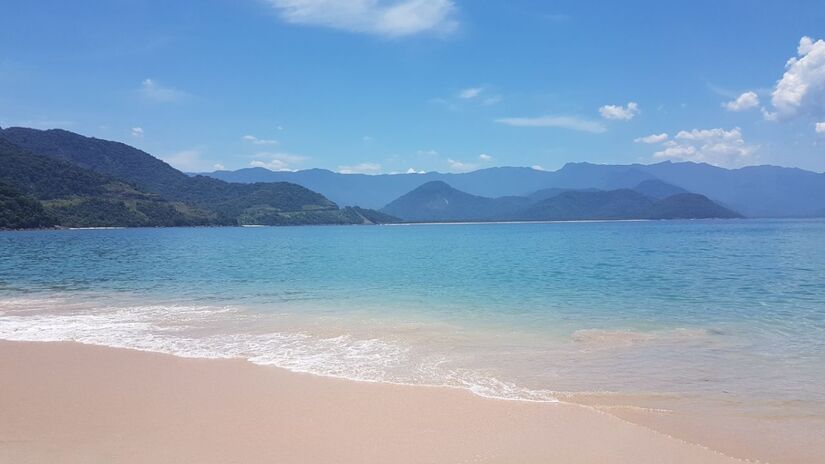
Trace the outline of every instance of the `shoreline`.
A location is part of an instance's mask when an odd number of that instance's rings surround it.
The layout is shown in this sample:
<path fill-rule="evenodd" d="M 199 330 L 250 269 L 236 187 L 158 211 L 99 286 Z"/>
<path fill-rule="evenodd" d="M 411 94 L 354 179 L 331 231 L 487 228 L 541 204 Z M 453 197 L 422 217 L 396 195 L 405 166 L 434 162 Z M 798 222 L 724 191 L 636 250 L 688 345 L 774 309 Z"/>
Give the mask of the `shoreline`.
<path fill-rule="evenodd" d="M 659 463 L 664 455 L 673 463 L 738 463 L 744 462 L 630 422 L 594 408 L 565 402 L 553 403 L 489 399 L 458 389 L 363 382 L 290 372 L 279 368 L 258 366 L 240 359 L 223 360 L 183 358 L 170 355 L 65 342 L 0 342 L 0 459 L 12 462 L 291 462 L 545 462 L 551 458 L 557 462 Z"/>
<path fill-rule="evenodd" d="M 250 224 L 222 225 L 196 225 L 174 226 L 101 226 L 79 227 L 59 226 L 51 227 L 16 229 L 4 229 L 0 228 L 0 232 L 53 231 L 114 230 L 152 229 L 201 229 L 224 228 L 274 228 L 297 227 L 380 226 L 420 226 L 443 225 L 501 225 L 536 224 L 619 223 L 652 222 L 701 221 L 760 220 L 786 220 L 825 219 L 825 217 L 764 217 L 720 218 L 660 218 L 610 219 L 551 220 L 478 221 L 408 222 L 346 224 L 286 224 L 282 225 Z"/>

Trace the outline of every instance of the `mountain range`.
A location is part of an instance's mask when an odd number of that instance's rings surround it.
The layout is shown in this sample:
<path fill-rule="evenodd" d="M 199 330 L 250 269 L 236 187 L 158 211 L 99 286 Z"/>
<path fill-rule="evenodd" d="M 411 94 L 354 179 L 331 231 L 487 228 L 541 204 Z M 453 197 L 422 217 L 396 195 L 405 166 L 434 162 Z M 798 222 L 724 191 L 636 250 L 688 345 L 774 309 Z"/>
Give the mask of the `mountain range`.
<path fill-rule="evenodd" d="M 468 221 L 715 218 L 752 217 L 812 217 L 825 215 L 825 175 L 788 167 L 758 166 L 730 170 L 704 164 L 667 162 L 650 165 L 603 165 L 573 162 L 556 171 L 511 167 L 492 168 L 465 173 L 390 174 L 382 175 L 342 174 L 320 169 L 291 172 L 275 172 L 260 168 L 213 172 L 205 175 L 186 174 L 143 151 L 125 144 L 89 137 L 59 129 L 43 130 L 16 127 L 0 129 L 0 228 L 136 226 L 208 226 L 251 225 L 362 224 L 427 221 Z"/>
<path fill-rule="evenodd" d="M 460 191 L 441 181 L 431 181 L 402 196 L 385 207 L 382 211 L 409 222 L 490 221 L 549 221 L 574 220 L 665 219 L 740 218 L 739 214 L 721 206 L 702 195 L 682 192 L 659 181 L 642 181 L 636 189 L 596 190 L 560 190 L 553 192 L 542 190 L 531 196 L 511 196 L 490 198 L 473 195 Z M 648 194 L 648 190 L 655 190 L 661 197 Z M 654 189 L 651 183 L 657 184 Z"/>
<path fill-rule="evenodd" d="M 556 171 L 545 171 L 523 167 L 501 167 L 484 169 L 466 173 L 389 174 L 383 175 L 343 174 L 321 169 L 314 169 L 292 172 L 276 172 L 261 168 L 248 168 L 235 171 L 216 171 L 204 175 L 231 182 L 292 182 L 321 193 L 341 205 L 358 205 L 371 208 L 382 208 L 400 196 L 430 181 L 442 181 L 459 190 L 473 195 L 491 198 L 514 196 L 528 196 L 550 189 L 596 189 L 601 190 L 636 189 L 645 181 L 660 181 L 684 193 L 689 192 L 703 195 L 722 205 L 747 217 L 812 217 L 825 215 L 825 174 L 794 168 L 770 166 L 752 166 L 736 169 L 728 169 L 701 163 L 665 161 L 657 164 L 605 165 L 586 163 L 570 163 Z"/>
<path fill-rule="evenodd" d="M 63 130 L 39 130 L 24 128 L 0 129 L 0 183 L 2 187 L 0 228 L 34 227 L 56 225 L 69 227 L 235 225 L 254 224 L 277 225 L 326 224 L 367 224 L 396 221 L 384 213 L 355 207 L 340 208 L 322 195 L 296 184 L 283 182 L 246 184 L 230 183 L 208 177 L 186 175 L 145 152 L 121 143 L 87 137 Z"/>

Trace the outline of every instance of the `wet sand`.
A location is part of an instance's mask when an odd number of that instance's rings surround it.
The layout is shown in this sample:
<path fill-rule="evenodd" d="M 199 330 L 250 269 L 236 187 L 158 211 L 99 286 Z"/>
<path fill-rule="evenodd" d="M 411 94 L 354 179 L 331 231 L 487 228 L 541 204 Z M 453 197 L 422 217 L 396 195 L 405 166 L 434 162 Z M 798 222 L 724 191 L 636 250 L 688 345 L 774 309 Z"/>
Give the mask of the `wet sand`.
<path fill-rule="evenodd" d="M 538 403 L 486 399 L 458 389 L 375 384 L 297 374 L 275 368 L 256 366 L 241 360 L 184 359 L 166 355 L 69 343 L 0 342 L 0 462 L 29 463 L 171 463 L 188 462 L 211 463 L 302 463 L 313 462 L 338 463 L 499 463 L 732 463 L 740 461 L 583 406 L 561 403 Z"/>

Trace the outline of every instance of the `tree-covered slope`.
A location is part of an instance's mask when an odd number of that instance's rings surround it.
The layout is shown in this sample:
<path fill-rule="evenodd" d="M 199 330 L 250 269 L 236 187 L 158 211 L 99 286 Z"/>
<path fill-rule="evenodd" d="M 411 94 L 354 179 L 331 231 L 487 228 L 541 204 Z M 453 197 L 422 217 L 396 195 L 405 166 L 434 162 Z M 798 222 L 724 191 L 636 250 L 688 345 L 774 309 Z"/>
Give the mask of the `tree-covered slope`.
<path fill-rule="evenodd" d="M 0 229 L 17 229 L 40 228 L 53 226 L 56 222 L 55 218 L 46 212 L 41 203 L 35 199 L 22 194 L 21 192 L 7 184 L 0 182 Z"/>
<path fill-rule="evenodd" d="M 143 192 L 122 181 L 81 168 L 69 163 L 30 153 L 0 138 L 0 181 L 30 199 L 37 200 L 50 219 L 51 225 L 60 225 L 70 227 L 135 226 L 173 226 L 214 224 L 217 216 L 185 205 L 169 202 L 157 195 Z M 46 223 L 31 227 L 45 226 Z"/>
<path fill-rule="evenodd" d="M 64 214 L 61 223 L 68 221 L 74 224 L 82 217 L 88 217 L 95 223 L 110 217 L 122 225 L 187 225 L 191 223 L 191 216 L 185 221 L 173 214 L 175 210 L 187 217 L 194 215 L 205 219 L 196 223 L 220 225 L 267 224 L 279 225 L 296 224 L 354 224 L 371 223 L 385 217 L 376 212 L 368 213 L 375 221 L 365 218 L 364 214 L 339 209 L 337 205 L 320 194 L 298 185 L 284 182 L 270 183 L 234 184 L 203 176 L 191 177 L 142 151 L 121 143 L 87 137 L 63 130 L 39 130 L 24 128 L 0 129 L 0 140 L 41 156 L 7 159 L 7 164 L 20 171 L 15 176 L 26 190 L 44 200 L 62 199 L 49 205 L 53 208 L 70 209 L 78 214 Z M 121 200 L 131 200 L 124 205 L 98 204 L 77 200 L 77 196 L 101 199 L 101 195 L 116 196 Z M 147 216 L 146 220 L 137 221 L 127 220 L 128 210 L 139 216 Z M 44 178 L 60 176 L 59 182 L 42 182 Z M 50 169 L 44 169 L 36 164 L 49 164 Z"/>
<path fill-rule="evenodd" d="M 25 128 L 6 128 L 0 135 L 16 145 L 35 153 L 74 164 L 80 167 L 130 183 L 146 191 L 158 194 L 167 200 L 183 202 L 214 211 L 230 221 L 243 215 L 248 208 L 259 207 L 268 207 L 279 212 L 300 212 L 316 210 L 336 210 L 337 206 L 322 195 L 300 186 L 283 182 L 277 183 L 234 184 L 203 176 L 190 177 L 147 153 L 125 144 L 88 137 L 58 129 L 44 131 Z"/>

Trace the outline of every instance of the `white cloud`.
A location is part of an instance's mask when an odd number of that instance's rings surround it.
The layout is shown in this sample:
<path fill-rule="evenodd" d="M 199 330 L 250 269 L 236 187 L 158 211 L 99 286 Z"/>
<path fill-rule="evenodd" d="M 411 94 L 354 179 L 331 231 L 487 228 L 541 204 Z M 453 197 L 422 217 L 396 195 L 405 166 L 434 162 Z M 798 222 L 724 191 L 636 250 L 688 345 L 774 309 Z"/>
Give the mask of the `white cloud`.
<path fill-rule="evenodd" d="M 425 33 L 449 33 L 456 29 L 457 25 L 454 15 L 456 9 L 452 0 L 267 0 L 278 12 L 283 20 L 295 24 L 321 26 L 353 32 L 364 33 L 393 38 L 409 36 Z"/>
<path fill-rule="evenodd" d="M 739 111 L 743 111 L 757 107 L 760 103 L 758 95 L 752 91 L 744 92 L 734 100 L 722 104 L 723 107 L 730 111 L 738 112 Z"/>
<path fill-rule="evenodd" d="M 549 115 L 538 117 L 517 117 L 503 118 L 495 120 L 496 123 L 518 127 L 551 127 L 562 128 L 593 133 L 601 133 L 607 131 L 602 123 L 584 119 L 574 116 L 557 116 Z"/>
<path fill-rule="evenodd" d="M 215 170 L 219 171 L 223 171 L 226 170 L 226 166 L 220 163 L 216 163 L 212 166 Z"/>
<path fill-rule="evenodd" d="M 808 37 L 803 37 L 798 47 L 798 56 L 790 58 L 785 65 L 786 70 L 773 91 L 771 102 L 775 111 L 764 111 L 766 119 L 774 120 L 787 119 L 801 115 L 807 114 L 816 116 L 825 114 L 825 41 L 821 40 L 814 41 Z"/>
<path fill-rule="evenodd" d="M 481 154 L 480 153 L 479 158 L 482 162 L 488 162 L 492 160 L 493 158 L 491 155 L 487 154 Z"/>
<path fill-rule="evenodd" d="M 532 168 L 531 169 L 539 171 L 545 171 L 545 169 L 540 165 L 534 165 L 530 167 Z"/>
<path fill-rule="evenodd" d="M 482 86 L 475 86 L 462 89 L 455 94 L 452 98 L 434 98 L 429 101 L 442 105 L 451 110 L 456 111 L 461 108 L 462 103 L 474 103 L 479 105 L 490 106 L 503 101 L 503 96 L 491 92 L 489 88 Z"/>
<path fill-rule="evenodd" d="M 634 139 L 634 142 L 639 143 L 652 144 L 661 143 L 667 141 L 669 137 L 667 133 L 662 133 L 660 134 L 652 134 L 647 136 Z"/>
<path fill-rule="evenodd" d="M 815 124 L 815 129 L 816 133 L 825 133 L 825 121 L 823 122 L 819 122 Z"/>
<path fill-rule="evenodd" d="M 377 174 L 381 172 L 382 168 L 381 164 L 366 162 L 354 165 L 348 166 L 338 166 L 338 172 L 342 174 Z"/>
<path fill-rule="evenodd" d="M 166 162 L 177 169 L 186 172 L 203 172 L 211 170 L 214 168 L 214 163 L 204 159 L 202 151 L 196 148 L 179 151 L 162 157 L 161 158 Z"/>
<path fill-rule="evenodd" d="M 260 167 L 275 171 L 296 171 L 298 166 L 308 159 L 307 157 L 288 153 L 279 152 L 275 153 L 262 152 L 254 155 L 255 160 L 250 162 L 250 166 L 255 167 Z"/>
<path fill-rule="evenodd" d="M 160 103 L 169 103 L 178 101 L 188 96 L 187 93 L 179 90 L 163 86 L 153 79 L 148 78 L 142 81 L 139 91 L 143 98 L 149 101 Z"/>
<path fill-rule="evenodd" d="M 779 119 L 779 114 L 776 112 L 772 112 L 763 107 L 762 109 L 761 107 L 761 112 L 765 120 L 770 121 L 778 121 Z"/>
<path fill-rule="evenodd" d="M 752 146 L 747 145 L 743 138 L 741 130 L 739 127 L 729 130 L 725 130 L 720 128 L 685 131 L 680 131 L 672 140 L 664 142 L 662 150 L 653 154 L 654 158 L 663 159 L 672 159 L 684 161 L 704 162 L 715 165 L 729 167 L 737 167 L 746 164 L 750 159 L 756 148 Z"/>
<path fill-rule="evenodd" d="M 613 120 L 632 120 L 640 111 L 638 104 L 635 102 L 630 102 L 624 107 L 617 105 L 605 105 L 599 108 L 599 112 L 603 118 Z"/>
<path fill-rule="evenodd" d="M 408 174 L 424 174 L 427 172 L 423 170 L 420 170 L 420 171 L 413 168 L 409 168 L 406 172 Z"/>
<path fill-rule="evenodd" d="M 448 157 L 447 162 L 449 168 L 455 171 L 463 172 L 475 170 L 478 167 L 474 164 L 468 163 L 463 162 L 449 158 Z"/>
<path fill-rule="evenodd" d="M 133 127 L 131 130 L 131 135 L 135 137 L 139 138 L 143 137 L 144 133 L 144 130 L 140 127 Z"/>
<path fill-rule="evenodd" d="M 278 140 L 266 139 L 260 139 L 252 135 L 246 135 L 242 137 L 243 141 L 256 145 L 274 145 L 278 144 Z"/>
<path fill-rule="evenodd" d="M 483 90 L 483 87 L 472 87 L 461 90 L 458 94 L 458 98 L 465 99 L 465 100 L 474 99 L 480 96 Z"/>

